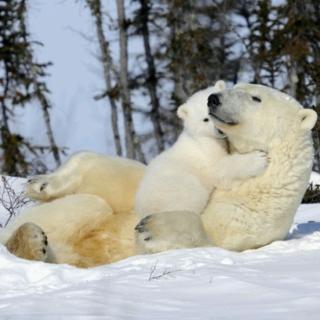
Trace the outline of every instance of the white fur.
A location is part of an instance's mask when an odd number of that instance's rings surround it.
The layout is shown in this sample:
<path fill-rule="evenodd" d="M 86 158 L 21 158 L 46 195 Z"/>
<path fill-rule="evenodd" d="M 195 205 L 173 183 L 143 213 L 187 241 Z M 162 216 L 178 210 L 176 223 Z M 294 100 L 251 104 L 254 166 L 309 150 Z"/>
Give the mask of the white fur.
<path fill-rule="evenodd" d="M 57 199 L 67 195 L 78 193 L 87 194 L 93 194 L 99 196 L 107 202 L 115 212 L 129 211 L 133 209 L 135 191 L 144 173 L 144 165 L 136 161 L 118 157 L 112 157 L 90 152 L 80 152 L 73 155 L 59 168 L 54 172 L 50 174 L 31 177 L 26 187 L 26 194 L 31 198 L 43 201 L 49 201 L 53 199 Z"/>
<path fill-rule="evenodd" d="M 311 136 L 311 130 L 315 124 L 317 117 L 315 111 L 308 109 L 304 109 L 292 98 L 276 90 L 261 85 L 243 84 L 223 92 L 221 98 L 221 108 L 217 111 L 220 118 L 227 117 L 237 124 L 232 126 L 215 119 L 215 125 L 227 135 L 233 151 L 242 153 L 254 150 L 262 150 L 268 153 L 269 164 L 267 169 L 263 175 L 232 185 L 230 189 L 224 190 L 218 187 L 213 194 L 208 205 L 201 217 L 206 233 L 203 237 L 204 242 L 208 236 L 212 245 L 239 251 L 261 247 L 274 241 L 284 239 L 287 234 L 307 186 L 310 176 L 313 158 L 313 146 Z M 143 232 L 148 234 L 149 241 L 144 241 L 145 252 L 154 252 L 161 251 L 164 242 L 163 238 L 167 238 L 166 231 L 162 231 L 165 217 L 159 217 L 160 213 L 157 217 L 151 216 L 144 226 Z M 189 229 L 194 225 L 196 230 L 200 229 L 197 225 L 184 223 L 188 229 L 181 230 L 180 221 L 188 219 L 187 211 L 183 214 L 176 212 L 174 221 L 170 219 L 170 231 L 176 235 L 175 241 L 181 244 L 180 238 L 183 233 L 194 232 Z M 166 249 L 175 248 L 175 243 L 170 244 L 166 243 Z M 254 101 L 251 96 L 257 96 L 261 99 L 261 103 Z M 190 214 L 190 221 L 194 221 L 194 216 Z M 190 241 L 185 245 L 190 248 Z M 154 230 L 158 231 L 154 238 Z M 140 250 L 144 245 L 140 243 Z"/>
<path fill-rule="evenodd" d="M 5 243 L 17 228 L 28 222 L 34 223 L 40 226 L 45 231 L 49 240 L 48 255 L 48 262 L 62 263 L 66 262 L 71 264 L 79 259 L 78 257 L 69 246 L 72 242 L 70 239 L 75 238 L 85 227 L 89 225 L 93 226 L 97 221 L 98 224 L 101 219 L 112 215 L 112 209 L 104 200 L 94 195 L 84 194 L 77 194 L 75 195 L 69 195 L 62 198 L 38 205 L 27 209 L 15 219 L 13 223 L 6 227 L 0 234 L 0 243 Z"/>
<path fill-rule="evenodd" d="M 81 152 L 74 155 L 52 174 L 38 176 L 30 178 L 26 186 L 26 192 L 27 196 L 44 202 L 26 210 L 13 221 L 13 223 L 0 232 L 0 243 L 6 244 L 8 240 L 13 234 L 15 230 L 27 222 L 32 222 L 41 228 L 48 237 L 49 246 L 46 262 L 65 263 L 83 267 L 87 267 L 115 261 L 133 254 L 134 250 L 133 232 L 136 222 L 136 216 L 130 213 L 134 205 L 134 199 L 138 185 L 144 172 L 145 165 L 132 160 L 116 157 L 110 157 L 88 152 Z"/>
<path fill-rule="evenodd" d="M 243 84 L 237 86 L 230 92 L 225 92 L 226 100 L 222 102 L 227 110 L 233 110 L 240 109 L 239 120 L 239 126 L 229 126 L 216 122 L 217 126 L 227 134 L 233 148 L 238 152 L 249 152 L 255 149 L 263 150 L 268 153 L 269 165 L 265 173 L 261 176 L 245 181 L 237 187 L 227 191 L 217 190 L 213 195 L 210 202 L 203 215 L 203 222 L 213 244 L 233 250 L 242 250 L 256 248 L 277 240 L 282 240 L 287 234 L 291 225 L 298 206 L 308 185 L 313 161 L 313 145 L 311 135 L 311 130 L 315 124 L 317 117 L 313 110 L 302 109 L 301 105 L 295 100 L 287 95 L 276 90 L 259 85 Z M 232 106 L 228 102 L 228 98 L 234 95 L 236 99 L 241 98 L 238 104 Z M 259 96 L 263 102 L 257 103 L 251 100 L 252 96 Z"/>
<path fill-rule="evenodd" d="M 135 205 L 135 212 L 141 217 L 161 212 L 180 211 L 189 211 L 199 214 L 203 211 L 214 188 L 218 186 L 229 186 L 232 181 L 238 179 L 245 179 L 262 173 L 266 166 L 267 160 L 263 153 L 257 152 L 242 155 L 236 154 L 231 156 L 228 154 L 226 141 L 222 139 L 220 134 L 209 117 L 207 103 L 209 95 L 225 88 L 223 81 L 218 81 L 216 85 L 196 93 L 191 97 L 178 110 L 178 116 L 184 121 L 184 129 L 177 141 L 170 149 L 162 153 L 151 162 L 147 168 L 137 193 Z M 250 167 L 246 164 L 250 162 Z"/>
<path fill-rule="evenodd" d="M 244 177 L 244 173 L 260 161 L 265 164 L 265 156 L 256 150 L 262 150 L 268 154 L 269 164 L 264 174 L 251 179 L 229 183 L 226 189 L 218 187 L 209 200 L 209 204 L 201 216 L 187 210 L 181 212 L 152 214 L 141 228 L 138 237 L 140 250 L 147 252 L 155 252 L 172 248 L 190 247 L 210 244 L 234 250 L 242 250 L 255 248 L 285 237 L 307 185 L 311 169 L 313 152 L 311 136 L 311 130 L 316 120 L 316 114 L 311 110 L 304 110 L 298 103 L 288 96 L 266 87 L 255 85 L 242 85 L 223 93 L 224 112 L 239 119 L 238 125 L 230 126 L 216 122 L 216 126 L 227 134 L 234 153 L 223 158 L 225 172 L 218 170 L 220 176 L 227 178 L 232 170 Z M 107 157 L 90 153 L 81 153 L 74 156 L 60 169 L 53 174 L 37 177 L 29 182 L 27 191 L 30 196 L 48 202 L 28 210 L 6 230 L 1 232 L 1 241 L 5 242 L 15 229 L 25 222 L 33 222 L 40 226 L 48 235 L 49 245 L 49 261 L 85 266 L 91 266 L 115 261 L 134 254 L 133 237 L 134 225 L 138 222 L 135 215 L 130 213 L 138 186 L 145 169 L 143 165 L 131 160 Z M 209 153 L 206 137 L 197 147 Z M 253 102 L 250 95 L 258 95 L 263 100 L 261 104 Z M 247 157 L 245 161 L 239 161 L 239 157 Z M 188 189 L 189 195 L 193 195 L 193 189 Z M 180 161 L 176 167 L 182 167 Z M 191 160 L 200 160 L 196 157 Z"/>

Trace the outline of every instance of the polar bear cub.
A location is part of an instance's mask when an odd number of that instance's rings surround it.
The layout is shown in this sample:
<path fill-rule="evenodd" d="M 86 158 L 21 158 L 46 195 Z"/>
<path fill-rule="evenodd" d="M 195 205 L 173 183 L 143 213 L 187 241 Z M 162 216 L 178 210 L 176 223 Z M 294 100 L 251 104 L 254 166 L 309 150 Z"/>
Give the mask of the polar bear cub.
<path fill-rule="evenodd" d="M 195 93 L 183 105 L 178 108 L 177 115 L 183 120 L 184 129 L 175 144 L 152 160 L 147 167 L 137 192 L 135 202 L 135 212 L 142 218 L 152 214 L 174 211 L 187 211 L 199 214 L 205 209 L 210 195 L 215 187 L 228 188 L 233 181 L 239 181 L 262 174 L 267 165 L 267 159 L 265 153 L 257 151 L 245 154 L 229 154 L 227 144 L 222 133 L 217 130 L 209 116 L 207 102 L 209 94 L 220 92 L 225 89 L 225 83 L 220 80 L 213 86 Z"/>

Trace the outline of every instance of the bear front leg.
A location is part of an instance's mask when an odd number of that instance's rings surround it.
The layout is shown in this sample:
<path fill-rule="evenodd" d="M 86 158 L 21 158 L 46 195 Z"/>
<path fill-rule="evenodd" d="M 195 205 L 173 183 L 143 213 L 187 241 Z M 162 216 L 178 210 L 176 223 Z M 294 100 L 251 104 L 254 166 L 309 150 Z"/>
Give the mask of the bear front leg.
<path fill-rule="evenodd" d="M 150 215 L 141 220 L 135 228 L 136 234 L 136 244 L 138 253 L 156 253 L 172 249 L 189 248 L 207 246 L 211 245 L 203 226 L 200 216 L 192 212 L 176 211 L 178 212 L 167 212 Z"/>
<path fill-rule="evenodd" d="M 5 245 L 9 252 L 21 258 L 28 259 L 26 260 L 46 261 L 48 253 L 48 242 L 47 237 L 40 227 L 32 223 L 25 223 L 16 230 L 8 240 Z"/>
<path fill-rule="evenodd" d="M 249 153 L 243 154 L 233 154 L 225 157 L 219 161 L 214 169 L 215 171 L 215 187 L 222 188 L 230 188 L 233 181 L 240 181 L 244 180 L 261 175 L 264 173 L 268 165 L 268 157 L 266 153 L 262 151 L 254 151 Z"/>

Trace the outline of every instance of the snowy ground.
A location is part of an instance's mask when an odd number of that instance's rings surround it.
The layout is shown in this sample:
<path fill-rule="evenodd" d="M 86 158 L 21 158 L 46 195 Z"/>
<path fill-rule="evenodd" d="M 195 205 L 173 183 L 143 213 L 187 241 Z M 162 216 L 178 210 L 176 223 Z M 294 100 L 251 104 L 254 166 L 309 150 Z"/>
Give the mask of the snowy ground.
<path fill-rule="evenodd" d="M 236 253 L 216 248 L 177 250 L 149 256 L 137 256 L 117 263 L 88 270 L 83 270 L 65 265 L 53 265 L 22 260 L 11 255 L 0 245 L 0 319 L 143 319 L 262 319 L 320 319 L 320 204 L 315 205 L 302 205 L 297 214 L 294 225 L 287 240 L 276 242 L 258 250 Z"/>

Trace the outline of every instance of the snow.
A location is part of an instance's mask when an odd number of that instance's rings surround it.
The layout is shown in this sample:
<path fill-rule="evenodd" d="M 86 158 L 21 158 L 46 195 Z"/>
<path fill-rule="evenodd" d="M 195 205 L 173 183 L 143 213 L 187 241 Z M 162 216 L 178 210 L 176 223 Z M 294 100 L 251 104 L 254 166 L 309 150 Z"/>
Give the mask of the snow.
<path fill-rule="evenodd" d="M 140 319 L 256 319 L 319 319 L 320 277 L 320 204 L 300 206 L 290 233 L 286 241 L 279 241 L 260 249 L 237 253 L 217 248 L 203 248 L 171 251 L 153 255 L 132 257 L 120 262 L 87 270 L 79 269 L 65 265 L 53 265 L 19 259 L 10 254 L 0 244 L 0 319 Z M 114 155 L 108 107 L 105 101 L 93 101 L 93 95 L 102 91 L 101 68 L 95 58 L 97 51 L 97 43 L 89 43 L 76 32 L 92 37 L 95 33 L 88 12 L 79 7 L 79 3 L 59 0 L 51 1 L 36 0 L 31 3 L 29 24 L 35 40 L 43 41 L 44 47 L 36 51 L 40 61 L 52 60 L 54 64 L 49 71 L 48 85 L 52 92 L 51 98 L 54 104 L 51 114 L 55 136 L 59 145 L 69 147 L 68 154 L 83 148 Z M 41 144 L 45 141 L 44 126 L 40 109 L 35 105 L 31 105 L 17 117 L 15 126 L 34 142 Z M 12 178 L 9 183 L 18 193 L 22 190 L 24 179 Z M 0 223 L 4 224 L 8 219 L 8 213 L 0 206 Z M 320 175 L 313 172 L 311 180 L 314 184 L 320 184 Z M 9 201 L 9 194 L 4 193 L 0 184 L 0 193 Z"/>
<path fill-rule="evenodd" d="M 232 252 L 217 248 L 202 248 L 171 251 L 153 255 L 132 257 L 116 263 L 86 270 L 66 265 L 54 265 L 23 260 L 10 255 L 4 247 L 0 245 L 0 309 L 1 319 L 83 319 L 208 319 L 319 319 L 320 279 L 320 204 L 300 206 L 290 233 L 285 241 L 279 241 L 262 248 L 241 253 Z"/>
<path fill-rule="evenodd" d="M 310 182 L 314 185 L 320 185 L 320 174 L 316 172 L 312 172 L 311 175 Z"/>

